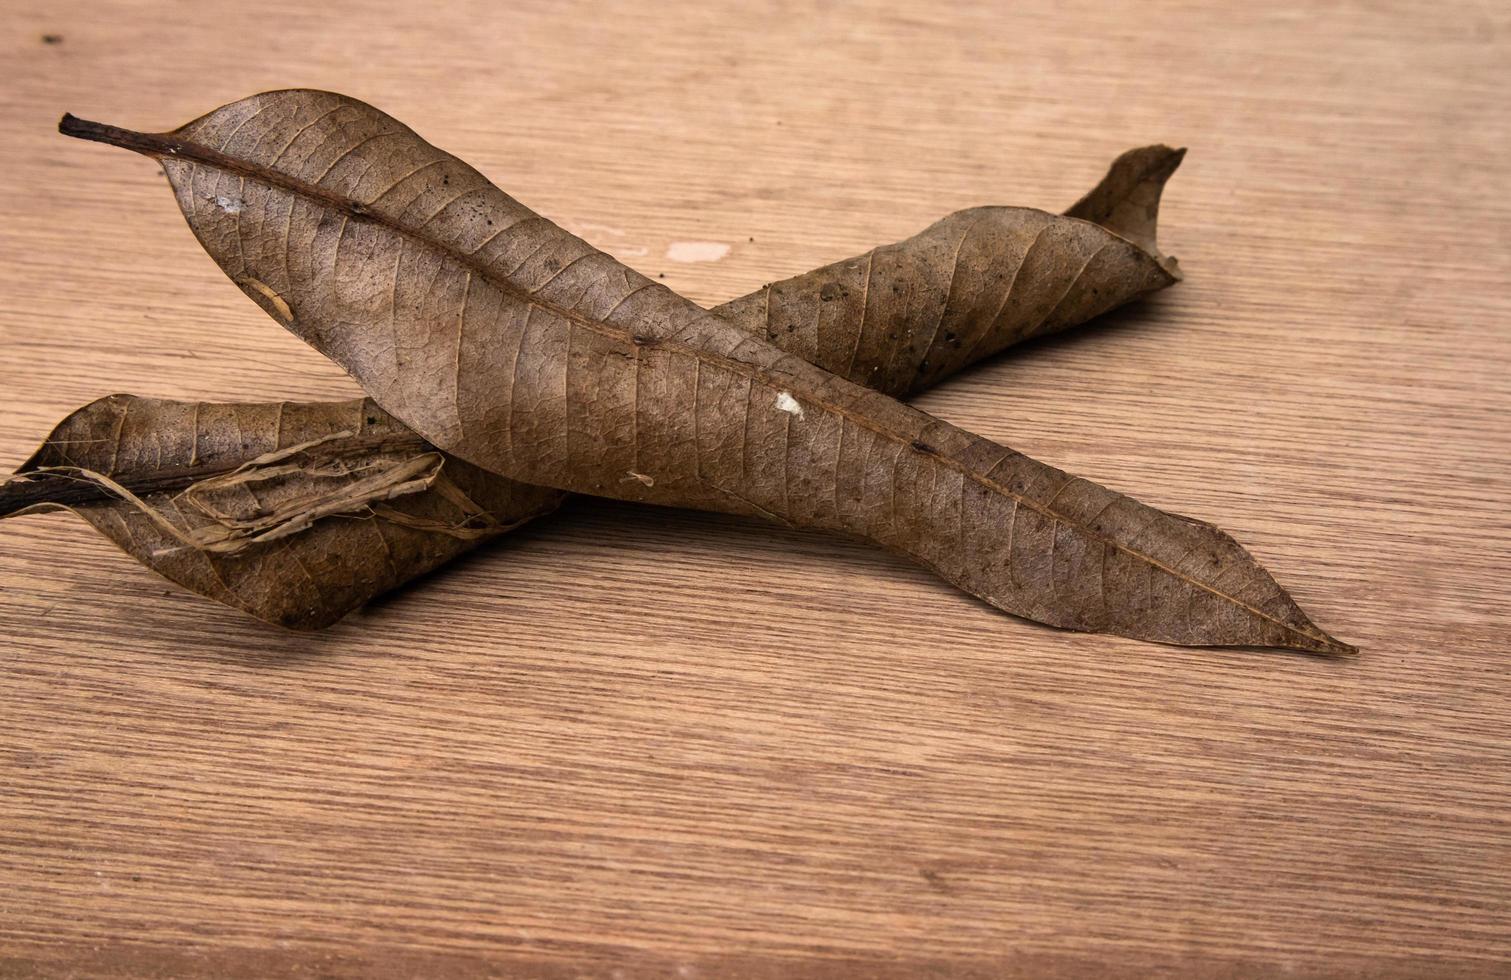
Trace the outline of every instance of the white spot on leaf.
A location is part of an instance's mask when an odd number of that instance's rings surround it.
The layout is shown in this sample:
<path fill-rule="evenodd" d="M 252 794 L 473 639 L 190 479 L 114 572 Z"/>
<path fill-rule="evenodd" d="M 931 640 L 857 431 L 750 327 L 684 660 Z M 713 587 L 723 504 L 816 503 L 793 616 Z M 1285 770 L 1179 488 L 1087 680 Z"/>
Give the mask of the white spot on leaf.
<path fill-rule="evenodd" d="M 229 214 L 238 214 L 244 209 L 244 202 L 241 198 L 221 195 L 217 195 L 212 198 L 215 205 L 223 211 Z"/>
<path fill-rule="evenodd" d="M 729 253 L 730 245 L 717 242 L 689 241 L 687 242 L 674 242 L 668 246 L 665 257 L 672 261 L 686 263 L 719 261 Z"/>
<path fill-rule="evenodd" d="M 775 404 L 776 408 L 795 416 L 800 420 L 804 418 L 804 411 L 800 403 L 787 392 L 783 391 L 777 394 Z"/>

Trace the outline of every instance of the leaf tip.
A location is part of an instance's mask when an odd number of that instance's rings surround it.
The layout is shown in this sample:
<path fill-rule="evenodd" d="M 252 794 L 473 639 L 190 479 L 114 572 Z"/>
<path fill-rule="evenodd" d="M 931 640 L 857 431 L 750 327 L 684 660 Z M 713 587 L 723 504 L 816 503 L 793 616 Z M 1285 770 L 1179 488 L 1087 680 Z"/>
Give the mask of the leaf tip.
<path fill-rule="evenodd" d="M 1359 647 L 1338 640 L 1324 633 L 1324 648 L 1321 652 L 1335 656 L 1347 658 L 1357 658 L 1360 654 Z"/>
<path fill-rule="evenodd" d="M 1298 648 L 1314 653 L 1326 656 L 1351 659 L 1357 657 L 1360 652 L 1358 647 L 1337 639 L 1308 620 L 1304 632 L 1305 640 L 1297 644 Z"/>

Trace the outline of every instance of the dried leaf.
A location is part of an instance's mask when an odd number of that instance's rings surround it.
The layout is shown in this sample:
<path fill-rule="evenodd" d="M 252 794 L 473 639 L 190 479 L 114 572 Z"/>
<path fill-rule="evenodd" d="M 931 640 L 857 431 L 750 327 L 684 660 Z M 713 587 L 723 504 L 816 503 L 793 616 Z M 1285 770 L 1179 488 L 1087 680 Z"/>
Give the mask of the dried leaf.
<path fill-rule="evenodd" d="M 444 472 L 474 486 L 471 503 L 483 511 L 454 510 L 449 479 L 436 485 L 407 483 L 403 509 L 369 505 L 371 473 L 393 474 L 388 450 L 402 444 L 420 460 L 434 448 L 371 403 L 258 405 L 164 402 L 119 395 L 97 401 L 67 418 L 13 480 L 0 488 L 0 518 L 40 503 L 69 504 L 128 553 L 191 591 L 235 605 L 265 620 L 296 629 L 322 628 L 380 593 L 552 508 L 564 494 L 530 490 L 456 460 Z M 773 302 L 794 323 L 823 322 L 828 337 L 852 336 L 865 313 L 856 302 L 828 306 L 848 271 L 864 262 L 879 296 L 894 288 L 935 304 L 920 313 L 925 321 L 957 323 L 964 334 L 991 338 L 976 346 L 979 357 L 1035 334 L 988 302 L 960 310 L 947 304 L 974 291 L 950 287 L 952 277 L 971 282 L 972 272 L 946 264 L 941 246 L 957 227 L 991 226 L 993 217 L 1031 213 L 1018 209 L 980 208 L 953 214 L 906 241 L 769 286 L 715 310 L 746 332 L 770 331 L 772 342 L 787 349 L 810 342 L 810 332 L 774 328 L 767 312 Z M 316 475 L 286 464 L 279 476 L 279 495 L 299 518 L 259 530 L 224 521 L 206 523 L 202 510 L 174 505 L 182 496 L 198 502 L 234 473 L 264 481 L 270 468 L 263 460 L 305 434 L 321 441 L 322 453 L 343 459 L 344 469 L 325 468 Z M 1136 297 L 1160 260 L 1152 242 L 1159 190 L 1180 160 L 1180 151 L 1151 147 L 1122 154 L 1090 196 L 1114 200 L 1151 196 L 1145 260 L 1135 264 L 1135 275 L 1108 279 L 1089 269 L 1078 289 L 1095 290 L 1117 303 Z M 859 374 L 881 383 L 900 377 L 899 391 L 918 382 L 910 322 L 898 322 L 893 305 L 869 314 L 891 324 L 854 361 Z M 205 561 L 185 552 L 185 543 L 213 552 Z M 258 508 L 250 521 L 261 526 L 271 519 Z M 1014 288 L 1025 291 L 1034 277 L 1024 274 Z M 402 523 L 404 533 L 382 524 Z M 1012 228 L 999 237 L 1011 243 Z"/>
<path fill-rule="evenodd" d="M 141 151 L 161 161 L 191 227 L 214 259 L 264 310 L 350 371 L 377 400 L 432 444 L 488 470 L 530 483 L 645 502 L 763 516 L 788 524 L 849 532 L 911 557 L 1000 609 L 1053 625 L 1174 643 L 1264 645 L 1333 652 L 1350 649 L 1322 632 L 1236 542 L 1211 526 L 1169 515 L 974 436 L 787 353 L 646 279 L 514 201 L 473 170 L 371 106 L 331 93 L 286 90 L 232 103 L 170 134 L 150 135 L 65 118 L 64 131 Z"/>
<path fill-rule="evenodd" d="M 852 381 L 900 397 L 932 385 L 976 361 L 1019 342 L 1079 324 L 1180 279 L 1175 260 L 1159 254 L 1154 238 L 1162 187 L 1185 153 L 1154 145 L 1122 154 L 1102 182 L 1063 217 L 1028 208 L 978 207 L 953 213 L 911 238 L 776 284 L 714 309 L 735 324 L 764 323 L 764 335 L 773 344 Z"/>
<path fill-rule="evenodd" d="M 374 596 L 428 571 L 487 538 L 556 508 L 561 493 L 499 478 L 459 459 L 447 459 L 368 399 L 321 403 L 217 404 L 177 402 L 113 394 L 71 413 L 0 491 L 0 514 L 37 500 L 30 509 L 69 507 L 142 563 L 181 585 L 270 622 L 303 630 L 323 627 Z"/>

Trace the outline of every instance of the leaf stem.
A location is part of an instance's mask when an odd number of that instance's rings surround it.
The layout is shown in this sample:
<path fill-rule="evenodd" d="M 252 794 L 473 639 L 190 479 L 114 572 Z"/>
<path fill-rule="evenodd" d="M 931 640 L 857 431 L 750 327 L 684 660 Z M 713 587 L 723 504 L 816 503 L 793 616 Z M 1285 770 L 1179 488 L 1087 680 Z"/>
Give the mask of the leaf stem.
<path fill-rule="evenodd" d="M 177 154 L 182 147 L 181 142 L 163 134 L 147 134 L 93 121 L 81 119 L 66 112 L 58 124 L 58 131 L 64 135 L 119 147 L 154 156 Z"/>

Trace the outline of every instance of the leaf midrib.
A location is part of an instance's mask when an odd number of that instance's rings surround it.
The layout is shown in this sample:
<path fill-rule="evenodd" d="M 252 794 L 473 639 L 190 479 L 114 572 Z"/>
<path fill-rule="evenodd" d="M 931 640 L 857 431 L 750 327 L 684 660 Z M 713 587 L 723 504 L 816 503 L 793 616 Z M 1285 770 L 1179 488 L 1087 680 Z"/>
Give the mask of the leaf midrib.
<path fill-rule="evenodd" d="M 67 506 L 120 500 L 119 496 L 97 483 L 63 475 L 57 465 L 25 467 L 0 486 L 0 518 L 10 516 L 27 507 L 49 504 Z M 160 468 L 143 473 L 104 468 L 100 471 L 131 492 L 140 495 L 181 491 L 201 482 L 238 471 L 264 453 L 249 453 L 246 458 L 214 464 L 199 463 L 186 466 Z M 333 459 L 380 452 L 438 451 L 417 433 L 412 435 L 351 435 L 327 446 L 323 452 Z M 63 468 L 88 469 L 68 462 Z M 43 451 L 53 444 L 43 443 Z"/>

